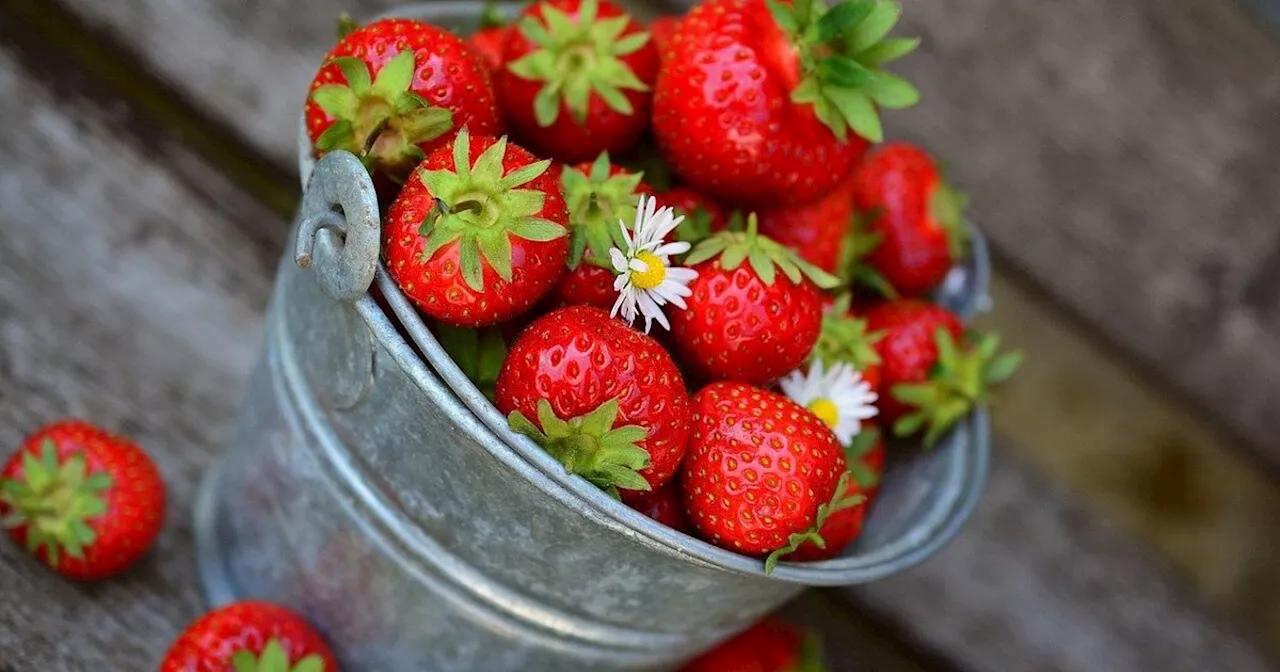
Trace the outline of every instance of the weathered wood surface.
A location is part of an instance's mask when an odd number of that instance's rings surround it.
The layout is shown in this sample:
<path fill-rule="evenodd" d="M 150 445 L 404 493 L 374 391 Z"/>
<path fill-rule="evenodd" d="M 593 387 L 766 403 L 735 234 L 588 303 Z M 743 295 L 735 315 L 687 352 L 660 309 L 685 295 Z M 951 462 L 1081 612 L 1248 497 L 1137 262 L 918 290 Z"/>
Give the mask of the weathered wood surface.
<path fill-rule="evenodd" d="M 981 0 L 967 4 L 909 3 L 903 29 L 926 38 L 921 52 L 902 63 L 924 92 L 923 105 L 888 117 L 891 133 L 922 140 L 953 160 L 955 180 L 974 195 L 973 216 L 984 225 L 1002 255 L 1143 362 L 1220 418 L 1280 468 L 1280 415 L 1272 411 L 1280 395 L 1280 231 L 1272 223 L 1280 204 L 1280 177 L 1274 163 L 1280 144 L 1280 40 L 1238 4 L 1197 0 L 1087 0 L 1046 10 L 1042 3 Z M 288 167 L 294 159 L 292 128 L 305 87 L 332 35 L 333 18 L 341 9 L 367 13 L 398 4 L 390 0 L 314 0 L 301 12 L 293 1 L 121 2 L 62 0 L 80 19 L 117 37 L 209 115 L 238 130 L 266 155 Z"/>

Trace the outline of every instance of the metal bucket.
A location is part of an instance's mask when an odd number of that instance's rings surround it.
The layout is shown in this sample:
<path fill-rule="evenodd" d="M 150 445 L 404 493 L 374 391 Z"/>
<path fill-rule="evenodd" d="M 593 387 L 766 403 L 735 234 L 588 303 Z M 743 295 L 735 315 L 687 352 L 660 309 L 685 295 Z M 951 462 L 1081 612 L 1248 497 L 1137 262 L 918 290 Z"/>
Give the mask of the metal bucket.
<path fill-rule="evenodd" d="M 207 600 L 215 605 L 249 597 L 272 600 L 302 613 L 326 635 L 347 672 L 464 671 L 668 670 L 735 633 L 811 585 L 841 585 L 877 580 L 935 554 L 956 532 L 977 500 L 987 468 L 989 439 L 986 414 L 974 413 L 933 451 L 895 450 L 862 537 L 838 560 L 782 565 L 766 576 L 761 563 L 671 530 L 615 501 L 563 468 L 534 444 L 508 430 L 504 419 L 454 365 L 378 263 L 379 213 L 373 186 L 356 157 L 337 151 L 304 168 L 305 192 L 294 225 L 295 249 L 288 250 L 280 265 L 266 325 L 265 345 L 228 449 L 206 476 L 197 501 L 195 525 L 200 576 Z M 956 274 L 947 302 L 969 311 L 985 296 L 985 255 Z M 392 311 L 387 313 L 367 292 L 374 281 Z"/>

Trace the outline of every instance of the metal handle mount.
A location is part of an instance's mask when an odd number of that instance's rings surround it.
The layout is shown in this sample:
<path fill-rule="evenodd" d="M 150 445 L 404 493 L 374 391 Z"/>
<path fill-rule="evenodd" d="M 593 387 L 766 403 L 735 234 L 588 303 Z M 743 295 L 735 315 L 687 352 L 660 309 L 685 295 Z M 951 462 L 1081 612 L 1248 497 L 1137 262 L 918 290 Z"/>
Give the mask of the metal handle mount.
<path fill-rule="evenodd" d="M 336 301 L 353 302 L 365 294 L 374 280 L 380 250 L 380 216 L 376 192 L 367 170 L 356 156 L 346 151 L 332 151 L 322 157 L 311 172 L 297 217 L 298 223 L 295 244 L 295 260 L 299 267 L 312 270 L 324 291 Z"/>

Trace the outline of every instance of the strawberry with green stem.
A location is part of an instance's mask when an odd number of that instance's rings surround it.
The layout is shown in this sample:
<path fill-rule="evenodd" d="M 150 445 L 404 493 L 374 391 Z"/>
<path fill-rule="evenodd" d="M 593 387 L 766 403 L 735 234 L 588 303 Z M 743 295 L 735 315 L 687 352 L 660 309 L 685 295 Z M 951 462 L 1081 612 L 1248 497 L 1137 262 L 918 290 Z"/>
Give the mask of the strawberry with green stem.
<path fill-rule="evenodd" d="M 734 380 L 764 384 L 797 368 L 808 357 L 819 336 L 822 318 L 821 289 L 836 285 L 836 278 L 798 257 L 794 252 L 759 233 L 755 214 L 748 216 L 746 231 L 728 229 L 706 239 L 693 248 L 683 263 L 699 274 L 689 285 L 691 292 L 686 309 L 671 312 L 672 334 L 683 363 L 692 371 L 710 380 Z"/>
<path fill-rule="evenodd" d="M 862 379 L 868 382 L 873 390 L 879 391 L 881 387 L 881 358 L 873 345 L 885 336 L 884 332 L 868 332 L 866 320 L 852 314 L 850 309 L 851 297 L 848 293 L 841 293 L 824 311 L 819 337 L 810 355 L 810 361 L 820 360 L 829 364 L 843 362 L 848 364 L 861 374 Z"/>
<path fill-rule="evenodd" d="M 497 135 L 503 130 L 489 73 L 476 55 L 456 36 L 440 28 L 418 21 L 403 19 L 382 19 L 348 32 L 327 55 L 311 86 L 305 110 L 307 131 L 317 156 L 339 148 L 359 156 L 376 179 L 402 183 L 416 164 L 433 151 L 451 140 L 459 128 L 467 126 L 476 134 Z"/>
<path fill-rule="evenodd" d="M 825 672 L 821 639 L 813 632 L 805 633 L 775 616 L 769 616 L 737 635 L 727 640 L 686 664 L 678 672 Z"/>
<path fill-rule="evenodd" d="M 656 341 L 609 317 L 609 313 L 589 306 L 573 306 L 555 310 L 534 321 L 514 342 L 498 376 L 496 404 L 515 431 L 530 437 L 572 472 L 612 494 L 622 490 L 652 490 L 671 480 L 684 454 L 689 430 L 689 407 L 683 377 L 669 354 Z"/>
<path fill-rule="evenodd" d="M 676 214 L 684 216 L 684 220 L 675 231 L 675 239 L 695 244 L 715 233 L 724 230 L 729 225 L 729 217 L 723 208 L 713 200 L 686 187 L 674 187 L 657 195 L 660 207 L 672 207 Z"/>
<path fill-rule="evenodd" d="M 338 672 L 338 666 L 330 649 L 318 633 L 300 616 L 278 605 L 261 601 L 242 601 L 233 603 L 205 614 L 185 629 L 171 646 L 159 668 L 159 672 L 221 671 L 248 672 Z"/>
<path fill-rule="evenodd" d="M 658 71 L 658 55 L 647 33 L 628 14 L 608 0 L 540 0 L 525 10 L 507 39 L 503 55 L 506 66 L 496 81 L 507 120 L 527 143 L 544 154 L 571 163 L 591 160 L 605 150 L 619 155 L 634 146 L 647 128 L 652 87 Z"/>
<path fill-rule="evenodd" d="M 165 518 L 165 490 L 161 477 L 150 457 L 131 441 L 79 420 L 64 420 L 44 427 L 30 436 L 0 471 L 0 524 L 13 539 L 62 575 L 79 580 L 95 580 L 113 577 L 131 566 L 153 546 Z"/>
<path fill-rule="evenodd" d="M 697 5 L 680 20 L 662 56 L 653 105 L 653 131 L 667 161 L 688 185 L 719 200 L 757 207 L 778 207 L 810 202 L 831 191 L 848 174 L 869 143 L 883 139 L 877 108 L 907 108 L 919 99 L 915 87 L 882 67 L 915 49 L 919 40 L 886 37 L 902 13 L 899 4 L 888 0 L 851 0 L 829 7 L 821 0 L 797 0 L 790 4 L 773 0 L 708 0 Z"/>
<path fill-rule="evenodd" d="M 473 135 L 464 129 L 451 144 L 436 151 L 414 172 L 386 214 L 383 227 L 383 247 L 391 277 L 420 310 L 443 323 L 463 327 L 488 326 L 509 320 L 529 309 L 551 290 L 562 274 L 568 250 L 567 215 L 559 186 L 548 172 L 549 161 L 537 159 L 527 151 L 502 139 Z"/>

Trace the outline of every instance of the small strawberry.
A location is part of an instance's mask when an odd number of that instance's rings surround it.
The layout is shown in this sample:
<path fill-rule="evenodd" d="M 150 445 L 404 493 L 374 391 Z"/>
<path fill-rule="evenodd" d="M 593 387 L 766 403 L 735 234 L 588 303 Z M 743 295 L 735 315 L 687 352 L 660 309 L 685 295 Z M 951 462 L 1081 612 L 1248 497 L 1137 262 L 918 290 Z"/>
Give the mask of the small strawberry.
<path fill-rule="evenodd" d="M 685 310 L 672 312 L 672 331 L 683 362 L 695 373 L 712 380 L 734 380 L 764 384 L 798 367 L 808 356 L 819 336 L 822 316 L 820 287 L 833 287 L 837 279 L 797 257 L 793 252 L 757 232 L 757 219 L 751 214 L 746 231 L 723 231 L 701 242 L 684 261 L 699 274 L 688 287 L 692 292 Z"/>
<path fill-rule="evenodd" d="M 485 5 L 478 28 L 467 37 L 465 41 L 484 62 L 488 67 L 491 73 L 496 76 L 501 70 L 503 63 L 503 47 L 510 29 L 506 17 L 505 13 L 499 5 L 490 2 Z"/>
<path fill-rule="evenodd" d="M 954 264 L 966 254 L 967 232 L 962 213 L 967 198 L 950 188 L 942 179 L 931 157 L 917 146 L 899 142 L 885 145 L 871 154 L 855 173 L 854 194 L 856 206 L 867 215 L 867 227 L 880 241 L 867 255 L 867 261 L 904 297 L 919 297 L 931 291 L 940 284 Z"/>
<path fill-rule="evenodd" d="M 786 397 L 738 382 L 716 382 L 705 387 L 692 397 L 692 430 L 682 475 L 687 515 L 705 539 L 721 547 L 754 556 L 767 556 L 765 570 L 770 573 L 779 558 L 795 551 L 806 540 L 823 545 L 818 532 L 831 514 L 857 503 L 858 498 L 837 497 L 848 485 L 845 456 L 833 432 L 813 413 Z"/>
<path fill-rule="evenodd" d="M 172 645 L 160 666 L 159 672 L 221 672 L 232 670 L 239 672 L 337 672 L 338 667 L 330 650 L 318 633 L 301 617 L 275 604 L 257 601 L 244 601 L 231 604 L 206 614 L 189 626 Z"/>
<path fill-rule="evenodd" d="M 9 536 L 59 573 L 74 580 L 101 580 L 119 574 L 141 558 L 153 545 L 163 524 L 166 507 L 165 489 L 159 472 L 149 456 L 132 442 L 79 420 L 64 420 L 46 426 L 29 436 L 0 472 L 0 525 L 8 531 Z"/>
<path fill-rule="evenodd" d="M 807 261 L 829 273 L 836 273 L 842 259 L 848 255 L 844 247 L 851 243 L 851 230 L 854 218 L 854 213 L 851 195 L 847 191 L 837 188 L 822 197 L 806 204 L 773 208 L 758 211 L 760 232 L 791 248 Z"/>
<path fill-rule="evenodd" d="M 662 16 L 651 21 L 648 28 L 649 33 L 660 58 L 665 51 L 670 42 L 680 18 L 676 16 Z"/>
<path fill-rule="evenodd" d="M 768 0 L 705 0 L 681 19 L 663 54 L 653 102 L 653 131 L 666 159 L 689 186 L 723 201 L 759 207 L 778 207 L 809 202 L 829 192 L 847 175 L 870 142 L 880 142 L 882 134 L 876 107 L 899 108 L 915 104 L 919 92 L 906 81 L 881 69 L 883 64 L 913 51 L 919 40 L 886 38 L 901 13 L 899 4 L 886 0 L 851 0 L 828 8 L 822 0 L 801 0 L 791 3 Z"/>
<path fill-rule="evenodd" d="M 868 498 L 868 505 L 878 492 L 885 469 L 885 443 L 880 429 L 873 425 L 867 425 L 855 436 L 853 441 L 845 447 L 846 459 L 851 473 L 860 490 Z"/>
<path fill-rule="evenodd" d="M 608 0 L 541 0 L 527 7 L 504 45 L 505 68 L 496 80 L 508 121 L 533 148 L 570 163 L 590 160 L 604 151 L 622 153 L 635 145 L 646 129 L 653 84 L 658 70 L 658 54 L 647 34 L 629 15 Z"/>
<path fill-rule="evenodd" d="M 820 334 L 811 354 L 811 359 L 818 359 L 827 363 L 845 362 L 860 373 L 863 380 L 867 381 L 873 390 L 881 390 L 881 358 L 873 345 L 884 336 L 884 332 L 868 332 L 866 319 L 854 316 L 850 311 L 851 296 L 846 293 L 834 299 L 833 303 L 824 310 Z"/>
<path fill-rule="evenodd" d="M 729 639 L 680 668 L 679 672 L 824 672 L 821 643 L 815 635 L 803 633 L 791 625 L 771 615 L 743 632 Z"/>
<path fill-rule="evenodd" d="M 567 214 L 559 187 L 547 170 L 550 163 L 505 140 L 471 135 L 465 128 L 450 145 L 436 151 L 414 172 L 386 214 L 383 229 L 383 249 L 392 278 L 422 312 L 447 324 L 466 327 L 486 326 L 509 320 L 528 309 L 550 291 L 563 272 L 568 246 Z"/>
<path fill-rule="evenodd" d="M 662 486 L 673 477 L 683 456 L 689 432 L 689 408 L 683 377 L 669 354 L 656 341 L 610 318 L 607 312 L 587 306 L 572 306 L 550 312 L 532 323 L 512 345 L 497 380 L 497 406 L 509 419 L 512 429 L 530 437 L 565 465 L 566 469 L 615 494 L 619 490 L 648 490 Z"/>
<path fill-rule="evenodd" d="M 868 328 L 886 333 L 874 346 L 883 361 L 883 379 L 880 406 L 884 422 L 892 423 L 894 435 L 907 436 L 925 428 L 924 445 L 931 446 L 974 407 L 987 401 L 988 388 L 1008 378 L 1021 363 L 1022 355 L 1017 352 L 998 354 L 999 338 L 994 334 L 966 334 L 958 318 L 942 307 L 919 300 L 898 300 L 874 305 L 865 312 Z"/>
<path fill-rule="evenodd" d="M 339 148 L 360 156 L 372 173 L 400 184 L 417 163 L 432 152 L 450 141 L 458 129 L 468 126 L 476 134 L 497 135 L 503 131 L 489 73 L 478 57 L 456 36 L 440 28 L 418 21 L 403 19 L 383 19 L 348 32 L 328 54 L 311 85 L 306 107 L 306 126 L 317 156 Z"/>
<path fill-rule="evenodd" d="M 642 513 L 648 517 L 672 529 L 689 534 L 695 533 L 684 509 L 683 493 L 680 487 L 679 479 L 674 479 L 660 488 L 649 492 L 622 491 L 622 501 L 630 507 Z"/>
<path fill-rule="evenodd" d="M 557 284 L 549 296 L 549 307 L 554 308 L 575 305 L 585 305 L 609 311 L 618 298 L 618 291 L 613 287 L 616 276 L 612 270 L 593 261 L 583 261 L 575 268 L 569 269 Z"/>
<path fill-rule="evenodd" d="M 675 233 L 677 239 L 692 243 L 697 243 L 714 233 L 725 230 L 730 222 L 728 216 L 722 207 L 712 200 L 690 189 L 683 187 L 675 187 L 657 195 L 659 206 L 672 207 L 676 214 L 684 216 L 685 220 L 680 224 Z"/>

